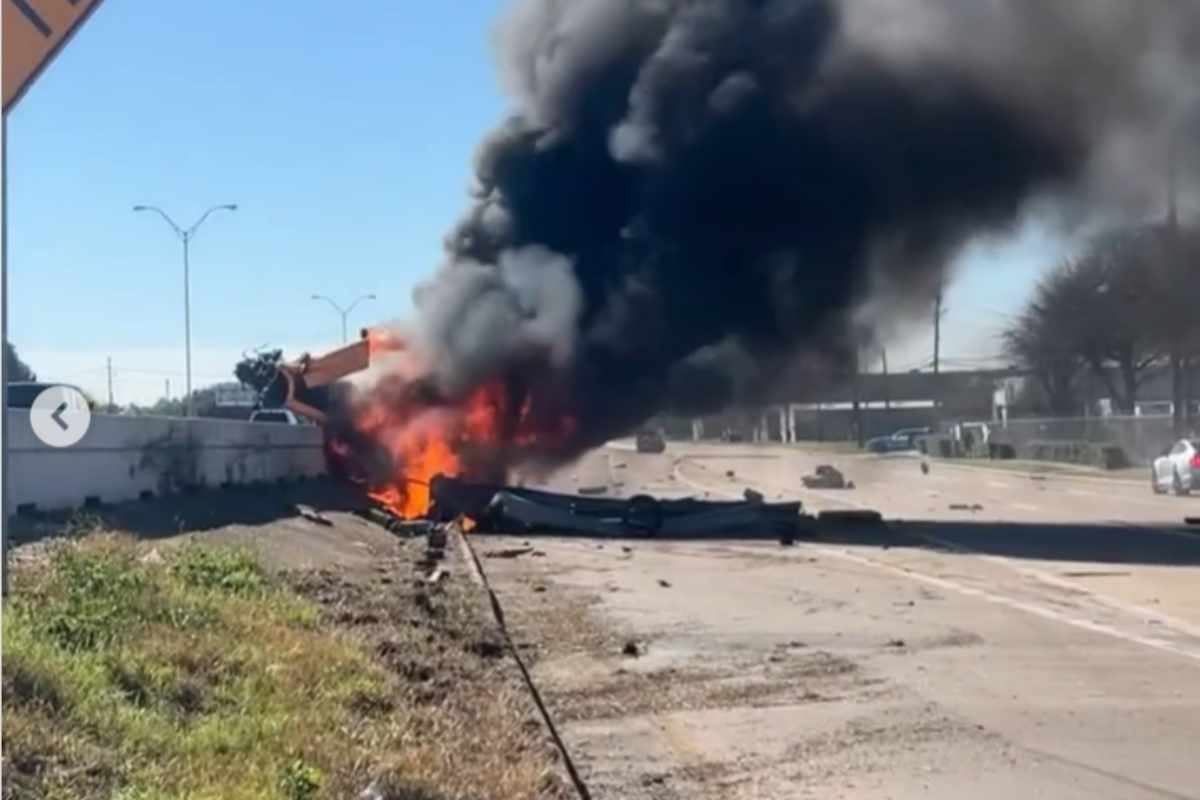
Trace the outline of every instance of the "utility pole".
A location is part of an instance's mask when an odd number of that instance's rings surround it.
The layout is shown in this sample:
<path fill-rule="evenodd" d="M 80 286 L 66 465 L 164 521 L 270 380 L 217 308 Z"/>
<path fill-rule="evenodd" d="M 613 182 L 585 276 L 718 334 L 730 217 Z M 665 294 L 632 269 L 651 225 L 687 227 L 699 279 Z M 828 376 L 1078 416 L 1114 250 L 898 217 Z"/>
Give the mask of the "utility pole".
<path fill-rule="evenodd" d="M 943 310 L 943 288 L 941 283 L 939 282 L 935 299 L 934 320 L 933 391 L 934 412 L 935 420 L 940 427 L 941 420 L 941 408 L 942 404 L 940 374 L 940 326 Z"/>
<path fill-rule="evenodd" d="M 853 371 L 853 411 L 852 416 L 858 447 L 863 448 L 865 444 L 865 436 L 862 421 L 862 413 L 860 399 L 860 353 L 859 342 L 855 339 L 852 363 Z"/>
<path fill-rule="evenodd" d="M 171 399 L 170 384 L 170 380 L 168 377 L 165 381 L 165 393 L 164 395 L 165 399 L 169 401 Z"/>
<path fill-rule="evenodd" d="M 108 405 L 108 412 L 113 414 L 114 406 L 113 386 L 112 375 L 112 361 L 111 357 L 107 357 L 107 383 Z"/>
<path fill-rule="evenodd" d="M 1169 130 L 1166 152 L 1165 176 L 1167 209 L 1165 225 L 1166 233 L 1166 254 L 1167 262 L 1165 272 L 1170 285 L 1180 287 L 1182 275 L 1179 261 L 1178 238 L 1177 191 L 1175 167 L 1179 138 Z M 1172 379 L 1172 425 L 1175 436 L 1185 435 L 1189 397 L 1185 385 L 1185 377 L 1188 370 L 1187 357 L 1179 335 L 1171 336 L 1170 351 L 1169 355 Z M 1172 316 L 1172 327 L 1180 322 L 1182 313 L 1177 307 Z"/>
<path fill-rule="evenodd" d="M 885 410 L 890 412 L 890 398 L 889 375 L 887 355 L 886 347 L 881 347 L 883 379 L 883 386 Z"/>

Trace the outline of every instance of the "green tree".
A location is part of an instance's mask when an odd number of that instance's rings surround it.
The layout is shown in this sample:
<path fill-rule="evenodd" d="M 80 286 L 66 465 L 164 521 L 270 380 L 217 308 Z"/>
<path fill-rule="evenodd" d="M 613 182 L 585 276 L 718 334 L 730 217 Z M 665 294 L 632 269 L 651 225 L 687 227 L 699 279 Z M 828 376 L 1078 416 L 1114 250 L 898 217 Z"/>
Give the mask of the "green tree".
<path fill-rule="evenodd" d="M 283 354 L 281 349 L 266 351 L 261 351 L 251 355 L 247 355 L 235 366 L 234 373 L 241 385 L 253 389 L 261 397 L 269 385 L 275 380 Z"/>
<path fill-rule="evenodd" d="M 20 359 L 14 346 L 6 340 L 3 346 L 4 368 L 6 379 L 10 382 L 37 381 L 37 376 L 33 369 Z"/>

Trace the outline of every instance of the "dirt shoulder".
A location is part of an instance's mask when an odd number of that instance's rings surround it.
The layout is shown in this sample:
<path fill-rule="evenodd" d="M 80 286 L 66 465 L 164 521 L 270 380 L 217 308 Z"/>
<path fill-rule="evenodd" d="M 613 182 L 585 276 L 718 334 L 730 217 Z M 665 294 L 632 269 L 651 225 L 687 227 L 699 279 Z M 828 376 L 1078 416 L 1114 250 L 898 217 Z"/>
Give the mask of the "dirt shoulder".
<path fill-rule="evenodd" d="M 325 510 L 319 523 L 293 513 L 261 524 L 238 523 L 148 540 L 96 530 L 68 542 L 47 539 L 15 549 L 12 593 L 4 608 L 4 797 L 86 798 L 243 797 L 309 800 L 360 796 L 374 800 L 474 798 L 558 798 L 566 795 L 555 750 L 500 635 L 483 592 L 453 546 L 431 553 L 424 538 L 401 539 L 345 510 Z"/>

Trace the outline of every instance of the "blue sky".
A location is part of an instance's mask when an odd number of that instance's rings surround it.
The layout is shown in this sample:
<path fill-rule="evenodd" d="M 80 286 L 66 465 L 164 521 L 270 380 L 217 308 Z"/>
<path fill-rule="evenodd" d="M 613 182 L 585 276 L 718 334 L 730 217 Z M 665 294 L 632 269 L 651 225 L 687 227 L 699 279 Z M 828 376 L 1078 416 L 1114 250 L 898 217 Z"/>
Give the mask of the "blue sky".
<path fill-rule="evenodd" d="M 75 382 L 103 397 L 105 358 L 114 359 L 116 401 L 147 403 L 162 395 L 166 379 L 176 395 L 184 385 L 181 246 L 160 218 L 130 211 L 135 203 L 159 205 L 185 227 L 213 203 L 238 203 L 238 212 L 211 216 L 192 244 L 192 332 L 196 386 L 225 379 L 242 349 L 259 345 L 319 351 L 339 343 L 339 320 L 332 310 L 309 299 L 316 292 L 346 303 L 369 291 L 380 299 L 360 305 L 351 326 L 405 316 L 413 285 L 439 262 L 442 236 L 464 205 L 475 143 L 506 109 L 493 66 L 490 32 L 502 0 L 460 0 L 456 2 L 256 3 L 215 0 L 197 4 L 143 0 L 107 0 L 12 112 L 8 121 L 10 338 L 43 378 Z M 1058 246 L 1036 230 L 1014 243 L 973 248 L 947 300 L 946 356 L 969 360 L 995 353 L 994 334 Z M 895 368 L 917 365 L 932 351 L 928 333 L 919 327 L 891 358 Z"/>

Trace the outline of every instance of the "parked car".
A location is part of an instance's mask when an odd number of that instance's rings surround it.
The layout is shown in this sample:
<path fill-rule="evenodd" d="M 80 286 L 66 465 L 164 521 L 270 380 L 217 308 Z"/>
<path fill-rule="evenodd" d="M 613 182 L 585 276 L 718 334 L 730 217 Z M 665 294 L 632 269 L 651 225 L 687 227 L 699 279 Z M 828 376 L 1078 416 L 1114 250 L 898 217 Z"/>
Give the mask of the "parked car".
<path fill-rule="evenodd" d="M 287 409 L 260 409 L 253 412 L 249 418 L 249 422 L 279 423 L 293 425 L 300 425 L 300 421 L 294 413 Z"/>
<path fill-rule="evenodd" d="M 661 453 L 665 451 L 666 444 L 664 438 L 658 431 L 650 430 L 642 430 L 637 433 L 636 438 L 636 450 L 640 453 Z"/>
<path fill-rule="evenodd" d="M 898 430 L 887 436 L 875 437 L 866 441 L 866 447 L 870 452 L 883 453 L 912 450 L 916 448 L 916 439 L 921 436 L 929 435 L 931 431 L 928 427 L 922 428 L 907 428 Z"/>
<path fill-rule="evenodd" d="M 1181 439 L 1163 450 L 1162 454 L 1153 461 L 1151 478 L 1153 493 L 1160 494 L 1171 491 L 1178 495 L 1185 495 L 1196 489 L 1200 489 L 1200 439 Z"/>
<path fill-rule="evenodd" d="M 36 398 L 45 390 L 57 386 L 65 386 L 75 390 L 87 400 L 88 409 L 94 412 L 96 404 L 94 400 L 88 396 L 86 392 L 73 385 L 54 382 L 9 382 L 6 388 L 6 407 L 17 409 L 31 409 Z"/>

